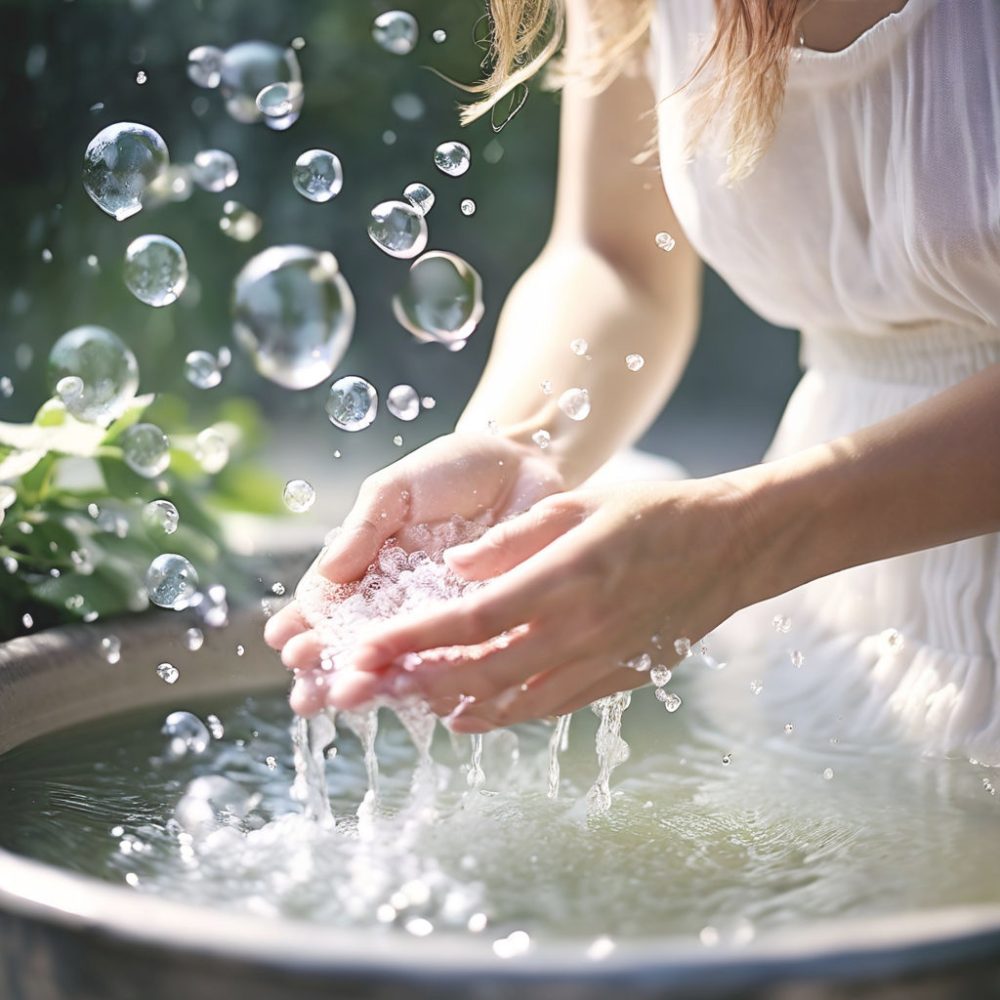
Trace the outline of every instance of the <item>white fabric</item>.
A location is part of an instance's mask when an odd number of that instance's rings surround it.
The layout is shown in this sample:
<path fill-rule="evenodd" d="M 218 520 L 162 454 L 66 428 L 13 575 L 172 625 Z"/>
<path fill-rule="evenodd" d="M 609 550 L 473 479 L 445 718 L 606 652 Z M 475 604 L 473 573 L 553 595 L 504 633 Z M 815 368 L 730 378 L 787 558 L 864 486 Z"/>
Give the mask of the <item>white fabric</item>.
<path fill-rule="evenodd" d="M 724 144 L 713 138 L 690 159 L 685 153 L 687 91 L 667 98 L 687 77 L 714 27 L 714 0 L 657 0 L 653 53 L 664 183 L 679 221 L 694 247 L 757 312 L 777 323 L 802 329 L 805 375 L 790 401 L 768 457 L 779 457 L 884 419 L 1000 360 L 1000 2 L 996 0 L 911 0 L 838 54 L 800 50 L 791 63 L 788 90 L 774 141 L 750 178 L 733 187 L 719 184 L 725 168 Z M 738 615 L 713 639 L 728 650 L 730 694 L 750 717 L 773 729 L 793 720 L 798 730 L 847 740 L 903 733 L 928 752 L 962 754 L 1000 765 L 1000 535 L 991 535 L 845 571 Z M 769 625 L 774 613 L 791 617 L 792 630 L 782 635 Z M 893 627 L 903 635 L 903 647 L 895 651 L 880 635 Z M 806 656 L 801 669 L 789 662 L 793 648 Z M 749 692 L 750 678 L 765 682 L 759 696 Z"/>

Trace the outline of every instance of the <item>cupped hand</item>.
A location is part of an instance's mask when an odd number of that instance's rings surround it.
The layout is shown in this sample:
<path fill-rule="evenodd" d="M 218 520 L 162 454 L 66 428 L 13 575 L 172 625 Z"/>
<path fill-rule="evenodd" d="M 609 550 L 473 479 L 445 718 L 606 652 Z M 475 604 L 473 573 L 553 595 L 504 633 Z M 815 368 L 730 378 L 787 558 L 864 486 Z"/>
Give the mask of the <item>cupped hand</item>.
<path fill-rule="evenodd" d="M 317 573 L 334 583 L 344 584 L 360 579 L 389 537 L 407 549 L 409 531 L 416 526 L 446 522 L 455 515 L 489 526 L 530 507 L 534 502 L 563 488 L 563 481 L 555 467 L 536 446 L 520 444 L 496 435 L 453 433 L 437 439 L 368 478 L 362 486 L 354 506 L 307 573 Z M 322 707 L 322 694 L 309 680 L 308 672 L 320 665 L 323 644 L 294 601 L 268 620 L 264 639 L 282 654 L 284 665 L 300 673 L 292 697 L 292 707 L 301 714 L 313 714 Z M 374 679 L 369 675 L 369 688 L 374 690 Z"/>
<path fill-rule="evenodd" d="M 674 664 L 676 639 L 699 639 L 741 606 L 735 583 L 741 571 L 745 520 L 743 494 L 726 479 L 653 484 L 643 483 L 553 495 L 539 501 L 528 512 L 492 528 L 476 541 L 447 550 L 445 560 L 463 578 L 490 581 L 464 598 L 371 628 L 354 655 L 354 671 L 338 671 L 331 679 L 328 701 L 341 707 L 354 708 L 378 691 L 391 695 L 424 697 L 438 712 L 451 711 L 449 722 L 455 731 L 474 732 L 574 710 L 602 697 L 648 683 L 644 653 L 655 663 Z"/>

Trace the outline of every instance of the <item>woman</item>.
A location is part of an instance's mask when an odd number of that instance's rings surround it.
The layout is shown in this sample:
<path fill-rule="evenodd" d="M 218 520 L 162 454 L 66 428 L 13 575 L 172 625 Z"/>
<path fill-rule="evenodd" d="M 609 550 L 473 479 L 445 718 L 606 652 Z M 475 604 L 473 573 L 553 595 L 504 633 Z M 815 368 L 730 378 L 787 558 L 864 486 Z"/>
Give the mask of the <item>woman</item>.
<path fill-rule="evenodd" d="M 680 660 L 689 640 L 763 635 L 776 609 L 794 623 L 797 653 L 767 680 L 778 706 L 792 702 L 845 726 L 844 713 L 870 731 L 901 730 L 930 750 L 1000 761 L 1000 399 L 1000 6 L 993 0 L 653 0 L 566 0 L 567 34 L 557 205 L 551 239 L 506 302 L 487 369 L 456 430 L 368 479 L 342 530 L 314 568 L 338 583 L 359 578 L 385 539 L 454 514 L 496 523 L 480 540 L 447 553 L 450 566 L 466 578 L 491 581 L 466 599 L 381 626 L 359 646 L 353 667 L 328 678 L 327 703 L 350 708 L 380 693 L 420 694 L 464 733 L 561 713 L 648 681 L 627 663 Z M 698 321 L 700 257 L 711 263 L 745 300 L 770 320 L 803 329 L 803 375 L 764 464 L 701 480 L 579 488 L 609 457 L 635 440 L 667 399 L 686 362 Z M 497 68 L 475 113 L 539 68 L 561 27 L 562 0 L 493 0 Z M 269 621 L 266 638 L 303 677 L 319 666 L 321 646 L 293 604 Z M 645 146 L 655 105 L 665 193 L 631 157 Z M 649 19 L 653 88 L 625 65 Z M 585 420 L 571 420 L 555 402 L 568 387 L 587 387 L 593 410 Z M 318 709 L 317 689 L 304 684 L 292 696 L 304 712 Z M 669 254 L 653 242 L 658 230 L 677 237 Z M 568 350 L 578 337 L 588 342 L 587 359 Z M 637 373 L 624 364 L 628 353 L 645 358 Z M 552 436 L 544 450 L 532 438 L 540 429 Z M 506 644 L 487 641 L 513 629 Z"/>

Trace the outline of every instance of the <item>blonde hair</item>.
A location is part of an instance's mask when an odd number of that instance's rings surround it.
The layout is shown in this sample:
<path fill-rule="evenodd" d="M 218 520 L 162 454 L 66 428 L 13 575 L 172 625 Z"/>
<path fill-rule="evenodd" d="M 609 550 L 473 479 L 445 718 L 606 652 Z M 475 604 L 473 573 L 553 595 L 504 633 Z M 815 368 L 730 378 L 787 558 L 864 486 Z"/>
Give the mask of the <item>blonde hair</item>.
<path fill-rule="evenodd" d="M 692 130 L 687 140 L 691 149 L 699 143 L 709 123 L 722 115 L 729 134 L 728 180 L 738 180 L 750 174 L 774 134 L 784 95 L 790 53 L 800 16 L 816 0 L 716 0 L 717 26 L 713 39 L 688 79 L 677 90 L 700 83 L 692 107 Z M 510 96 L 512 111 L 518 107 L 518 90 L 559 52 L 564 32 L 566 0 L 489 0 L 490 34 L 485 79 L 465 89 L 484 96 L 461 109 L 464 124 L 496 109 Z M 582 58 L 570 66 L 561 60 L 548 75 L 552 84 L 559 85 L 570 75 L 584 77 L 599 89 L 613 80 L 636 54 L 648 32 L 653 0 L 591 0 L 600 11 Z"/>

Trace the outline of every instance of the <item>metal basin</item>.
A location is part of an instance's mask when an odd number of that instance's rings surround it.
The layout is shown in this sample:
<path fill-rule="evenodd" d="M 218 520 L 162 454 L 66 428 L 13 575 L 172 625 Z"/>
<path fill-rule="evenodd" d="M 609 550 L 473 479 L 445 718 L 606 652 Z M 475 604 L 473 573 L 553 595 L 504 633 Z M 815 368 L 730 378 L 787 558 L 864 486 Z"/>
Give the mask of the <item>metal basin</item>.
<path fill-rule="evenodd" d="M 318 997 L 502 1000 L 589 1000 L 616 994 L 630 998 L 778 998 L 788 1000 L 852 997 L 924 998 L 1000 996 L 1000 907 L 971 907 L 864 920 L 847 920 L 767 935 L 747 947 L 707 949 L 669 940 L 621 946 L 604 962 L 582 962 L 580 948 L 548 947 L 510 963 L 495 958 L 485 942 L 441 935 L 426 939 L 369 934 L 227 913 L 152 897 L 0 851 L 0 1000 L 237 1000 L 289 1000 Z M 123 641 L 122 663 L 109 666 L 98 650 L 98 633 L 84 627 L 56 630 L 0 645 L 0 753 L 46 733 L 131 709 L 169 703 L 176 696 L 149 670 L 128 669 L 130 654 L 141 650 L 144 663 L 168 660 L 180 667 L 186 696 L 215 695 L 275 687 L 284 681 L 275 657 L 258 640 L 259 622 L 249 617 L 207 637 L 197 656 L 186 651 L 176 615 L 162 615 L 121 623 L 114 629 Z M 231 655 L 237 638 L 248 647 L 244 657 Z"/>

